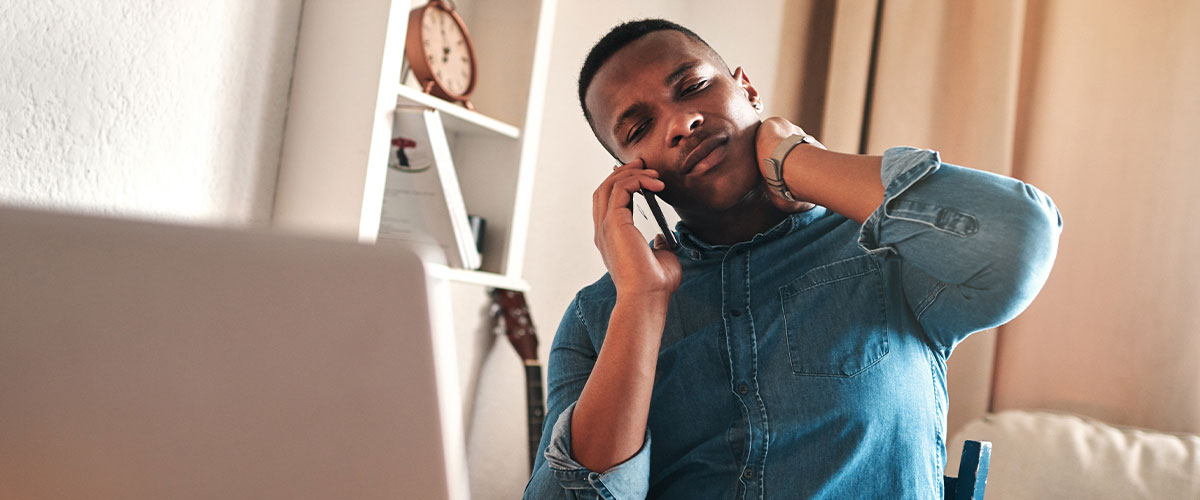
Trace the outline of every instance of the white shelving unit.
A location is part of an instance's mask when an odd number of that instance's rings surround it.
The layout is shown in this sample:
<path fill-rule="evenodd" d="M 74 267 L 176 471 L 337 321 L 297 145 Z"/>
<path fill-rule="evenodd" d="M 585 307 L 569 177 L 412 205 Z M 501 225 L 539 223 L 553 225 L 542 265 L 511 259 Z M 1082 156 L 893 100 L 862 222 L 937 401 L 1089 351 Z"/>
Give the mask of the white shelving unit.
<path fill-rule="evenodd" d="M 476 111 L 428 95 L 400 82 L 409 11 L 426 0 L 306 0 L 303 9 L 274 210 L 274 223 L 278 228 L 373 243 L 378 234 L 394 112 L 397 106 L 423 105 L 441 111 L 468 213 L 485 217 L 487 228 L 480 271 L 445 269 L 444 273 L 454 281 L 522 290 L 527 289 L 522 273 L 534 164 L 538 149 L 555 0 L 458 0 L 454 2 L 474 41 L 479 77 L 471 99 Z"/>

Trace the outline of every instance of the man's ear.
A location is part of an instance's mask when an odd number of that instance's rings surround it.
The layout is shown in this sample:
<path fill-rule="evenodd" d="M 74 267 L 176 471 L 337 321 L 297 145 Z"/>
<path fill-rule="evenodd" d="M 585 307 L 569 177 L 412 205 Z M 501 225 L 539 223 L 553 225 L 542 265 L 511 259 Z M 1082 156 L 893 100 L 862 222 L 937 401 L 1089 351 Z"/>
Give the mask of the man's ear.
<path fill-rule="evenodd" d="M 734 70 L 733 77 L 735 81 L 746 93 L 747 98 L 750 102 L 752 104 L 759 101 L 759 96 L 758 92 L 749 79 L 742 67 L 739 66 Z"/>

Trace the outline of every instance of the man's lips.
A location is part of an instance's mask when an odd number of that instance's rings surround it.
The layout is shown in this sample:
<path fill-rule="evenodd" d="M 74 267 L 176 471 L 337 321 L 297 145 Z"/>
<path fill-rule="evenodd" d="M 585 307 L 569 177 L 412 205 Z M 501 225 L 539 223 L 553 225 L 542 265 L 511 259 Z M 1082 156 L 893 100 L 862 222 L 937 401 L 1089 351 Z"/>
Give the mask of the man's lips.
<path fill-rule="evenodd" d="M 699 143 L 684 160 L 682 167 L 680 171 L 685 175 L 696 173 L 701 173 L 707 170 L 724 159 L 727 147 L 725 148 L 728 142 L 728 137 L 720 136 L 713 136 Z"/>

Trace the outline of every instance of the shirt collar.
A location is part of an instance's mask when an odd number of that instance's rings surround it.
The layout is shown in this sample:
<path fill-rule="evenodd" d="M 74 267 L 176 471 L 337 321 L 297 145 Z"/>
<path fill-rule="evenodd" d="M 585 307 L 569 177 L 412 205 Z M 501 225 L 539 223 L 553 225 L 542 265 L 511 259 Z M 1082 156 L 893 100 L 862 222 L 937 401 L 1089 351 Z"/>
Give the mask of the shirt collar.
<path fill-rule="evenodd" d="M 686 255 L 698 260 L 706 256 L 714 254 L 723 254 L 734 246 L 756 246 L 792 233 L 805 227 L 826 214 L 827 209 L 821 206 L 815 206 L 811 209 L 790 214 L 778 223 L 765 231 L 758 233 L 746 242 L 740 242 L 733 245 L 715 245 L 705 242 L 681 221 L 677 223 L 676 228 L 677 237 L 680 243 L 680 247 L 677 254 Z"/>

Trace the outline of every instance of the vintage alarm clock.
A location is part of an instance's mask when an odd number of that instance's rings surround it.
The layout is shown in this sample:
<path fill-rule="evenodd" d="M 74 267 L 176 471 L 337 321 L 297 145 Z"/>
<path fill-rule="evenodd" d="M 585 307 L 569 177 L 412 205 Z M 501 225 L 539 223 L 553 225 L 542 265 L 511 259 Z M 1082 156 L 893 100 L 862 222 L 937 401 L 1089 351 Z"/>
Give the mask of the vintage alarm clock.
<path fill-rule="evenodd" d="M 473 45 L 465 25 L 448 0 L 431 0 L 426 4 L 411 11 L 408 24 L 405 54 L 412 72 L 426 93 L 454 102 L 460 102 L 469 109 L 474 109 L 469 100 L 476 82 L 476 63 Z"/>

